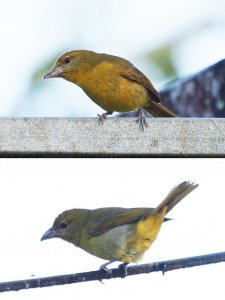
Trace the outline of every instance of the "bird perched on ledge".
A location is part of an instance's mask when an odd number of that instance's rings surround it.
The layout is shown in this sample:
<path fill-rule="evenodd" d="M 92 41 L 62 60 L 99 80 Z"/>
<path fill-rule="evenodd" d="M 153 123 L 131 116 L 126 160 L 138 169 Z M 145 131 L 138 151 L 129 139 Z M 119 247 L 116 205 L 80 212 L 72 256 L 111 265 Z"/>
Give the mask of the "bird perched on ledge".
<path fill-rule="evenodd" d="M 55 220 L 52 227 L 42 236 L 41 240 L 44 240 L 57 237 L 69 242 L 95 256 L 109 261 L 101 266 L 101 269 L 108 271 L 107 265 L 115 261 L 121 261 L 126 264 L 139 260 L 147 249 L 149 248 L 157 237 L 163 222 L 169 220 L 164 216 L 187 195 L 199 185 L 185 181 L 172 189 L 163 201 L 155 208 L 132 208 L 128 209 L 124 208 L 116 207 L 101 208 L 92 210 L 86 209 L 73 209 L 65 211 L 58 216 Z"/>
<path fill-rule="evenodd" d="M 44 75 L 43 79 L 57 77 L 61 77 L 76 84 L 98 105 L 107 112 L 98 115 L 101 122 L 114 112 L 129 112 L 139 109 L 139 114 L 138 121 L 142 131 L 147 124 L 143 110 L 144 109 L 153 117 L 176 117 L 174 113 L 160 103 L 160 96 L 148 78 L 127 60 L 116 56 L 105 54 L 101 54 L 85 50 L 77 50 L 68 52 L 60 56 L 53 67 Z"/>

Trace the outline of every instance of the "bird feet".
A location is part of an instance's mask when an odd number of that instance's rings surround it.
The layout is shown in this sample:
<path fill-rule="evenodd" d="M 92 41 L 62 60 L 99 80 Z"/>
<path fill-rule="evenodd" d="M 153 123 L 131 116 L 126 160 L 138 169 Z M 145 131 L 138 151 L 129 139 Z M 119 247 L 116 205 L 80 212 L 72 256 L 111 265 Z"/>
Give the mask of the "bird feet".
<path fill-rule="evenodd" d="M 128 263 L 124 263 L 120 264 L 118 268 L 120 269 L 122 274 L 121 273 L 121 278 L 125 278 L 128 274 L 127 273 L 127 267 Z"/>
<path fill-rule="evenodd" d="M 110 277 L 111 279 L 112 270 L 107 267 L 107 265 L 108 265 L 114 262 L 115 261 L 117 260 L 113 260 L 111 261 L 110 261 L 100 266 L 99 270 L 104 270 L 107 274 L 109 279 Z M 99 281 L 103 284 L 102 280 L 100 279 Z"/>
<path fill-rule="evenodd" d="M 148 125 L 146 121 L 145 114 L 143 108 L 140 107 L 138 117 L 137 122 L 139 125 L 140 130 L 144 131 L 144 130 L 145 126 L 147 129 Z"/>
<path fill-rule="evenodd" d="M 107 265 L 106 267 L 105 264 L 101 266 L 100 269 L 100 270 L 104 270 L 108 275 L 111 275 L 112 274 L 112 270 L 108 268 L 107 269 Z"/>
<path fill-rule="evenodd" d="M 112 271 L 112 270 L 107 267 L 110 264 L 118 260 L 113 260 L 111 261 L 110 261 L 100 266 L 100 270 L 105 270 L 103 271 L 107 272 L 109 278 L 111 277 Z M 121 278 L 125 278 L 127 275 L 127 267 L 128 263 L 123 263 L 118 266 L 118 270 L 120 270 Z"/>
<path fill-rule="evenodd" d="M 112 115 L 113 112 L 106 112 L 102 114 L 98 114 L 97 116 L 99 117 L 99 124 L 103 124 L 103 123 L 107 118 L 108 115 Z"/>

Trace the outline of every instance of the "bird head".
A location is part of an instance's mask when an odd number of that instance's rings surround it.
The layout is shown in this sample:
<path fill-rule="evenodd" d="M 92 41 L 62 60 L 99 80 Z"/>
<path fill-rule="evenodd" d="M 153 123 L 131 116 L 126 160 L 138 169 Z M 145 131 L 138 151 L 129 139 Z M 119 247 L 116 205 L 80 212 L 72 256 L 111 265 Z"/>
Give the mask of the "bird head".
<path fill-rule="evenodd" d="M 97 53 L 91 51 L 83 50 L 77 50 L 73 51 L 67 52 L 58 57 L 56 61 L 54 66 L 44 75 L 43 80 L 51 78 L 60 77 L 61 77 L 69 81 L 76 82 L 76 72 L 83 71 L 87 71 L 87 68 L 90 67 L 90 63 L 94 60 L 92 59 L 96 54 Z"/>
<path fill-rule="evenodd" d="M 80 209 L 72 209 L 63 212 L 56 218 L 51 228 L 47 230 L 41 238 L 41 241 L 48 239 L 55 238 L 60 238 L 67 241 L 75 244 L 75 245 L 79 243 L 80 234 L 83 227 L 86 222 L 88 214 L 88 210 Z"/>

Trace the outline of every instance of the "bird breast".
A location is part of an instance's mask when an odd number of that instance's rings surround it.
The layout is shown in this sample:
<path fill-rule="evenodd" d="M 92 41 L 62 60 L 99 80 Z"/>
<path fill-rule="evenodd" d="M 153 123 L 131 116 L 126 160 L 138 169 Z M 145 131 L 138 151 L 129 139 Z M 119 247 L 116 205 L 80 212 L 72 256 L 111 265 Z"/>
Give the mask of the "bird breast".
<path fill-rule="evenodd" d="M 115 66 L 108 62 L 102 62 L 96 66 L 86 74 L 80 74 L 79 79 L 77 83 L 84 91 L 94 102 L 105 110 L 111 112 L 124 112 L 133 111 L 139 108 L 145 104 L 149 101 L 149 95 L 147 89 L 141 85 L 124 77 L 119 74 L 119 70 L 116 70 Z"/>

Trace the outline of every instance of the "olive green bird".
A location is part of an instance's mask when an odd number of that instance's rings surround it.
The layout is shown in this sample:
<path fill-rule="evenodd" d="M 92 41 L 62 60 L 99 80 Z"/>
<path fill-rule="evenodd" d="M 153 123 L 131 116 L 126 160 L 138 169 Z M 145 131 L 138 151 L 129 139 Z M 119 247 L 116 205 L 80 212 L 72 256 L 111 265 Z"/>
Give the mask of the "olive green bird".
<path fill-rule="evenodd" d="M 193 190 L 199 185 L 185 181 L 172 189 L 163 201 L 155 208 L 130 208 L 110 207 L 100 208 L 92 210 L 88 209 L 73 209 L 65 211 L 58 216 L 49 230 L 45 232 L 41 239 L 42 240 L 53 238 L 60 238 L 79 247 L 93 255 L 103 259 L 109 261 L 101 266 L 102 269 L 109 270 L 106 266 L 112 262 L 116 261 L 120 261 L 127 264 L 138 261 L 143 255 L 146 250 L 150 247 L 157 237 L 163 222 L 170 219 L 164 218 L 168 212 Z"/>
<path fill-rule="evenodd" d="M 86 50 L 74 50 L 63 54 L 57 59 L 55 65 L 44 75 L 43 79 L 59 77 L 63 78 L 81 87 L 86 94 L 98 105 L 107 112 L 99 116 L 101 122 L 114 112 L 129 112 L 139 109 L 139 116 L 138 121 L 142 131 L 147 124 L 143 110 L 147 110 L 150 115 L 154 117 L 175 117 L 176 114 L 160 103 L 160 97 L 150 80 L 129 61 L 120 57 Z"/>

